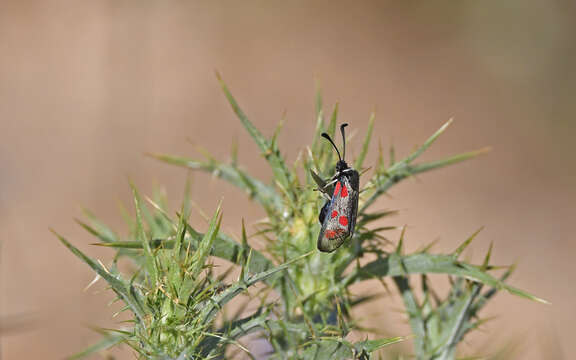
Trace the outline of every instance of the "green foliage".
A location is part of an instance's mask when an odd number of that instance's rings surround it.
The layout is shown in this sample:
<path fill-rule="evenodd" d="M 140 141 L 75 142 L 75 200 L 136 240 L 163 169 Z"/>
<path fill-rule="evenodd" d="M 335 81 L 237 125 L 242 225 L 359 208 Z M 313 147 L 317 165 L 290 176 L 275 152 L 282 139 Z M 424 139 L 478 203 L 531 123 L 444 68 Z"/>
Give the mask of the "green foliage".
<path fill-rule="evenodd" d="M 251 246 L 243 223 L 240 243 L 220 230 L 221 215 L 220 206 L 215 212 L 205 233 L 198 232 L 190 224 L 190 195 L 187 185 L 181 210 L 174 216 L 169 216 L 164 196 L 160 194 L 146 206 L 133 185 L 135 215 L 128 220 L 132 230 L 126 237 L 120 237 L 88 212 L 88 221 L 78 223 L 99 240 L 98 244 L 116 250 L 116 256 L 109 267 L 85 255 L 59 234 L 60 241 L 105 280 L 131 314 L 131 326 L 117 330 L 102 330 L 103 341 L 77 355 L 81 357 L 121 343 L 130 345 L 142 358 L 163 359 L 190 359 L 223 358 L 236 349 L 250 353 L 238 341 L 249 333 L 256 333 L 266 337 L 272 349 L 269 359 L 369 359 L 377 349 L 406 339 L 402 337 L 369 339 L 352 314 L 353 309 L 372 297 L 352 295 L 349 286 L 372 279 L 391 280 L 403 298 L 413 335 L 413 355 L 418 359 L 454 359 L 458 345 L 466 334 L 480 325 L 479 310 L 500 290 L 536 301 L 542 300 L 505 283 L 512 269 L 499 278 L 492 274 L 496 268 L 489 264 L 490 251 L 482 265 L 474 265 L 458 259 L 475 234 L 452 254 L 433 254 L 427 249 L 411 254 L 403 254 L 404 231 L 395 250 L 385 251 L 388 242 L 384 234 L 395 226 L 381 224 L 395 211 L 375 209 L 376 201 L 394 185 L 409 177 L 473 158 L 485 150 L 466 153 L 431 162 L 417 162 L 418 158 L 446 130 L 450 122 L 444 125 L 415 151 L 402 159 L 396 161 L 393 148 L 387 165 L 381 150 L 371 176 L 363 174 L 356 234 L 337 251 L 327 254 L 316 251 L 316 241 L 319 231 L 318 212 L 324 200 L 315 189 L 333 175 L 335 160 L 331 147 L 321 140 L 320 133 L 327 132 L 333 136 L 337 127 L 338 105 L 334 109 L 329 121 L 325 122 L 320 91 L 317 96 L 316 126 L 310 149 L 293 164 L 288 164 L 277 145 L 278 129 L 271 139 L 266 138 L 249 120 L 225 85 L 219 77 L 224 92 L 234 111 L 270 165 L 274 180 L 268 183 L 250 175 L 237 164 L 235 148 L 230 163 L 225 163 L 208 156 L 202 160 L 156 154 L 155 158 L 170 164 L 211 173 L 243 190 L 264 209 L 268 217 L 256 225 L 255 236 L 266 239 L 266 246 L 258 251 Z M 261 282 L 264 289 L 257 295 L 261 305 L 252 314 L 240 311 L 228 318 L 224 307 L 234 298 L 251 299 L 247 290 Z M 240 270 L 240 276 L 234 282 L 224 275 L 216 275 L 211 264 L 211 258 L 221 258 Z M 437 296 L 429 279 L 429 274 L 446 274 L 451 282 L 451 291 L 445 297 Z M 361 173 L 370 146 L 374 123 L 373 114 L 359 155 L 353 163 Z M 116 264 L 121 257 L 131 259 L 138 269 L 132 274 L 121 274 Z M 412 285 L 410 275 L 420 274 L 421 285 L 418 290 Z M 366 339 L 358 342 L 350 340 L 352 331 Z"/>

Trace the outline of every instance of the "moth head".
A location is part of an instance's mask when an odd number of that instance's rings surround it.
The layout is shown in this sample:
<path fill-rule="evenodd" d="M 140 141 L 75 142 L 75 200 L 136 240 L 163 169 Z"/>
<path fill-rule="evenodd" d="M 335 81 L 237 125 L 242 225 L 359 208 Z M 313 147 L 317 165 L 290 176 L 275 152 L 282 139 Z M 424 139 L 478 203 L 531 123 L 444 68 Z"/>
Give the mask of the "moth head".
<path fill-rule="evenodd" d="M 339 160 L 336 165 L 336 172 L 339 173 L 349 168 L 348 164 L 344 161 L 343 160 Z"/>

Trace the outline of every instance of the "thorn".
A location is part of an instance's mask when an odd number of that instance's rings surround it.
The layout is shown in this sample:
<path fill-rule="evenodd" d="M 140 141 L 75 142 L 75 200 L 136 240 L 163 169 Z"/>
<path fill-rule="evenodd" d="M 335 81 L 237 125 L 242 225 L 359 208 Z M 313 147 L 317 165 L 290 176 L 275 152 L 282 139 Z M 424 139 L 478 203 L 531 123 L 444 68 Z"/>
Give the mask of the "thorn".
<path fill-rule="evenodd" d="M 481 227 L 475 232 L 458 247 L 455 251 L 452 256 L 456 259 L 461 255 L 463 251 L 467 248 L 472 241 L 484 228 L 485 227 Z"/>
<path fill-rule="evenodd" d="M 101 278 L 100 275 L 96 274 L 95 278 L 82 290 L 85 292 L 91 287 Z"/>
<path fill-rule="evenodd" d="M 216 69 L 214 69 L 215 76 L 217 77 L 218 81 L 222 82 L 222 77 L 220 72 Z"/>
<path fill-rule="evenodd" d="M 396 254 L 402 255 L 403 251 L 403 245 L 406 228 L 408 226 L 404 225 L 402 229 L 400 238 L 395 252 L 396 252 Z"/>
<path fill-rule="evenodd" d="M 490 260 L 493 247 L 493 242 L 491 241 L 488 252 L 487 253 L 484 260 L 482 268 L 485 270 L 488 268 L 489 262 Z"/>
<path fill-rule="evenodd" d="M 434 240 L 428 244 L 426 245 L 417 252 L 426 253 L 439 242 L 439 239 L 435 239 L 437 240 Z"/>

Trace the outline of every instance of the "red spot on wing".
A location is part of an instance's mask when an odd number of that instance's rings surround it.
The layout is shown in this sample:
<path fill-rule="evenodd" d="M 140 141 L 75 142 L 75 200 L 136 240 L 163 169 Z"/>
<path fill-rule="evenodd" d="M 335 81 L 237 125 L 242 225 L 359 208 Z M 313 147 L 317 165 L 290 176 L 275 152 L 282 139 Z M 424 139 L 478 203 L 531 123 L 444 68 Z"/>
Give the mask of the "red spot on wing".
<path fill-rule="evenodd" d="M 341 195 L 342 199 L 343 198 L 348 196 L 348 191 L 346 186 L 342 186 Z"/>
<path fill-rule="evenodd" d="M 325 233 L 325 237 L 329 239 L 333 239 L 336 235 L 336 232 L 332 230 L 326 230 Z"/>
<path fill-rule="evenodd" d="M 338 212 L 335 210 L 333 210 L 331 214 L 331 218 L 336 218 L 334 217 L 338 216 Z"/>
<path fill-rule="evenodd" d="M 347 226 L 348 224 L 348 218 L 345 216 L 341 216 L 339 219 L 339 223 L 343 226 Z"/>
<path fill-rule="evenodd" d="M 341 186 L 340 182 L 337 182 L 333 195 L 333 196 L 337 196 L 340 191 L 341 187 Z"/>

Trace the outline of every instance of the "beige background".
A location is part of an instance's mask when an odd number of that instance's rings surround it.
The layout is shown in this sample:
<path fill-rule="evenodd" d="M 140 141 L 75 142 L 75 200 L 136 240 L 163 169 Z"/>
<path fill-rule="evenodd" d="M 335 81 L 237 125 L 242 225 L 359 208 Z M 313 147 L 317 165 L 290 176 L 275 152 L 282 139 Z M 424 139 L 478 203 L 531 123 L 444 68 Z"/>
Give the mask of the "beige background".
<path fill-rule="evenodd" d="M 93 274 L 47 232 L 52 226 L 90 254 L 106 259 L 111 252 L 87 246 L 93 240 L 72 221 L 81 215 L 80 207 L 89 208 L 120 230 L 124 230 L 117 202 L 129 200 L 128 177 L 149 194 L 156 184 L 164 184 L 176 203 L 181 193 L 185 172 L 144 157 L 146 151 L 196 156 L 193 144 L 205 147 L 221 160 L 227 158 L 232 140 L 239 141 L 240 158 L 247 168 L 267 180 L 270 176 L 267 166 L 229 109 L 212 72 L 218 68 L 254 122 L 268 136 L 286 109 L 288 117 L 279 143 L 289 159 L 293 159 L 313 135 L 313 77 L 321 79 L 328 105 L 340 100 L 342 118 L 362 135 L 371 109 L 377 110 L 376 135 L 387 148 L 392 141 L 403 155 L 452 116 L 456 123 L 426 156 L 426 160 L 491 145 L 493 152 L 472 162 L 419 177 L 396 188 L 377 206 L 402 209 L 401 215 L 389 221 L 396 225 L 409 224 L 408 242 L 411 247 L 439 238 L 438 252 L 450 250 L 481 225 L 487 227 L 472 247 L 476 262 L 494 240 L 496 263 L 520 263 L 512 282 L 553 302 L 547 307 L 502 293 L 484 314 L 500 316 L 464 346 L 473 354 L 487 355 L 504 343 L 519 343 L 519 359 L 570 359 L 576 357 L 573 343 L 576 299 L 573 231 L 576 170 L 573 154 L 576 107 L 576 14 L 572 0 L 400 1 L 315 2 L 305 1 L 21 1 L 6 0 L 0 6 L 0 308 L 2 359 L 60 359 L 90 344 L 99 337 L 88 326 L 115 326 L 106 303 L 112 298 L 101 286 L 83 293 Z M 223 196 L 226 230 L 238 233 L 241 215 L 253 223 L 263 214 L 242 195 L 204 174 L 194 176 L 193 196 L 199 207 L 210 213 Z M 401 306 L 397 298 L 365 309 L 374 323 L 395 329 L 387 314 Z M 359 153 L 359 135 L 350 142 L 350 151 Z M 405 335 L 406 328 L 399 326 L 395 335 Z M 204 226 L 199 216 L 194 223 Z"/>

